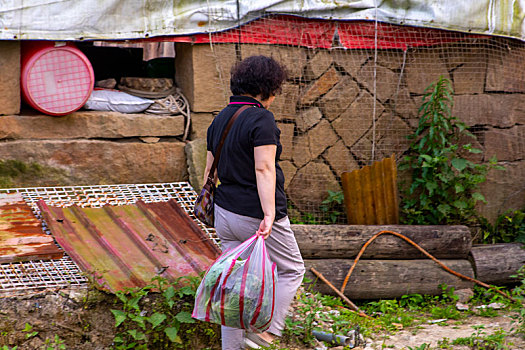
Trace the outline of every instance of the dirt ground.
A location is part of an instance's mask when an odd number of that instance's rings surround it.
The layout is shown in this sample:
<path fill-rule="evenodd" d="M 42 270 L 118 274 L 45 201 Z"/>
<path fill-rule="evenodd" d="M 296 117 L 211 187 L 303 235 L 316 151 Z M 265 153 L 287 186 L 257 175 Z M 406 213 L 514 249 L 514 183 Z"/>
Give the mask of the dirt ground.
<path fill-rule="evenodd" d="M 451 342 L 457 338 L 466 338 L 470 337 L 475 333 L 478 326 L 483 326 L 479 330 L 482 336 L 487 336 L 493 334 L 499 329 L 504 330 L 506 334 L 509 334 L 512 327 L 513 320 L 511 316 L 516 313 L 508 312 L 503 312 L 502 315 L 495 317 L 489 317 L 471 316 L 466 319 L 460 321 L 450 320 L 437 324 L 426 324 L 422 326 L 401 330 L 397 333 L 383 336 L 378 336 L 374 339 L 369 339 L 365 349 L 381 349 L 385 348 L 390 349 L 417 349 L 423 344 L 429 344 L 432 349 L 438 349 L 438 341 L 448 338 Z M 508 336 L 506 339 L 506 345 L 508 349 L 525 350 L 525 339 L 519 336 Z M 473 348 L 467 346 L 455 345 L 450 349 L 464 350 Z"/>
<path fill-rule="evenodd" d="M 12 346 L 18 345 L 17 350 L 30 349 L 40 349 L 46 345 L 46 339 L 50 342 L 54 341 L 56 335 L 63 341 L 66 349 L 91 350 L 110 349 L 114 335 L 112 331 L 114 327 L 114 318 L 109 309 L 115 308 L 112 297 L 103 293 L 88 293 L 86 288 L 78 288 L 27 296 L 5 297 L 0 299 L 0 345 L 8 345 L 10 350 Z M 23 331 L 26 327 L 26 323 L 32 326 L 31 331 Z M 35 336 L 27 338 L 27 335 L 32 332 L 39 332 Z"/>
<path fill-rule="evenodd" d="M 4 344 L 9 349 L 16 345 L 21 350 L 46 349 L 58 335 L 66 349 L 91 350 L 112 349 L 114 318 L 109 309 L 115 308 L 112 296 L 98 292 L 88 292 L 83 288 L 76 288 L 28 296 L 8 297 L 0 297 L 0 350 Z M 460 337 L 471 337 L 476 330 L 472 327 L 483 325 L 482 332 L 487 336 L 502 328 L 508 335 L 512 327 L 512 312 L 502 312 L 499 316 L 490 318 L 474 316 L 459 321 L 449 320 L 436 324 L 427 324 L 400 330 L 394 334 L 375 335 L 373 339 L 366 339 L 366 344 L 355 349 L 410 349 L 419 350 L 422 344 L 430 344 L 432 349 L 438 349 L 438 341 L 447 338 L 451 341 Z M 506 339 L 508 349 L 525 349 L 525 342 L 523 338 L 513 336 Z M 312 347 L 295 344 L 288 344 L 281 346 L 290 350 L 327 349 L 320 343 Z M 472 349 L 467 346 L 456 346 L 448 349 Z M 33 327 L 30 331 L 23 331 L 28 323 Z M 35 336 L 27 337 L 31 332 L 37 332 Z M 342 349 L 342 346 L 330 349 Z"/>

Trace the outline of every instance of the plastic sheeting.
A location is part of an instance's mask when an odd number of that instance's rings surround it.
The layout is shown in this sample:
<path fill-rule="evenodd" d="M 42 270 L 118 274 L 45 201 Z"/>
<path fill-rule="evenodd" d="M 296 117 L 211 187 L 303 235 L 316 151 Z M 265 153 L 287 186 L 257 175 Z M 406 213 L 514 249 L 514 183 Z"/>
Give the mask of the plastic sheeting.
<path fill-rule="evenodd" d="M 346 1 L 330 0 L 304 0 L 300 1 L 280 0 L 194 0 L 190 1 L 136 0 L 0 0 L 0 39 L 8 40 L 31 39 L 62 40 L 84 40 L 139 39 L 161 36 L 186 35 L 221 31 L 235 27 L 260 17 L 275 14 L 286 14 L 315 19 L 358 20 L 377 20 L 382 22 L 454 30 L 473 33 L 497 35 L 525 39 L 524 14 L 525 0 L 478 0 L 474 1 L 440 0 L 353 0 Z"/>
<path fill-rule="evenodd" d="M 163 37 L 164 42 L 169 41 L 196 43 L 225 43 L 274 44 L 279 45 L 302 46 L 312 48 L 331 48 L 364 49 L 368 48 L 389 49 L 401 49 L 405 50 L 409 47 L 426 46 L 447 42 L 458 42 L 465 38 L 484 37 L 484 35 L 466 34 L 430 28 L 418 27 L 404 27 L 401 34 L 399 27 L 384 23 L 371 21 L 330 21 L 300 18 L 293 16 L 278 15 L 271 18 L 260 18 L 245 24 L 240 28 L 235 28 L 225 31 L 208 34 L 199 34 L 184 36 Z M 337 40 L 333 39 L 337 35 Z"/>

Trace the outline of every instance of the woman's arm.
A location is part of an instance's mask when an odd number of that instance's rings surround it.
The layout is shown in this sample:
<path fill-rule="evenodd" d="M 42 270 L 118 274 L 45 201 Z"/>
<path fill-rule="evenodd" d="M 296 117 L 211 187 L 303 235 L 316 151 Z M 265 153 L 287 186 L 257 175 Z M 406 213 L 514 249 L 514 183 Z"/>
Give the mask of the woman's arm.
<path fill-rule="evenodd" d="M 203 184 L 204 184 L 207 182 L 207 178 L 212 166 L 214 159 L 214 158 L 213 154 L 209 151 L 207 151 L 207 153 L 206 164 L 204 173 Z M 217 181 L 217 172 L 216 171 L 214 175 L 215 184 Z"/>
<path fill-rule="evenodd" d="M 262 145 L 254 148 L 255 169 L 256 175 L 257 188 L 264 216 L 257 233 L 261 235 L 266 239 L 270 235 L 275 217 L 275 202 L 276 180 L 275 159 L 277 147 L 276 145 Z"/>

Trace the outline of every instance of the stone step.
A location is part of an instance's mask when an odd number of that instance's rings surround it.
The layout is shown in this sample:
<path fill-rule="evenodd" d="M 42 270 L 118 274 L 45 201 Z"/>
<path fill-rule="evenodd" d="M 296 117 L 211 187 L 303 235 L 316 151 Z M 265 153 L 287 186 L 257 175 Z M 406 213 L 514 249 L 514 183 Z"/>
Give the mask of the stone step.
<path fill-rule="evenodd" d="M 21 115 L 14 115 L 0 116 L 0 139 L 76 139 L 105 138 L 109 139 L 116 138 L 143 137 L 154 136 L 158 137 L 171 136 L 181 136 L 184 132 L 185 121 L 183 115 L 169 116 L 163 116 L 144 114 L 126 114 L 115 112 L 89 111 L 80 111 L 61 117 L 55 117 L 37 114 L 26 113 Z"/>
<path fill-rule="evenodd" d="M 186 161 L 184 150 L 185 142 L 160 142 L 154 143 L 132 142 L 118 142 L 94 140 L 17 140 L 13 141 L 0 142 L 0 159 L 15 159 L 29 163 L 33 162 L 63 171 L 68 181 L 64 185 L 140 183 L 184 181 L 188 180 Z"/>

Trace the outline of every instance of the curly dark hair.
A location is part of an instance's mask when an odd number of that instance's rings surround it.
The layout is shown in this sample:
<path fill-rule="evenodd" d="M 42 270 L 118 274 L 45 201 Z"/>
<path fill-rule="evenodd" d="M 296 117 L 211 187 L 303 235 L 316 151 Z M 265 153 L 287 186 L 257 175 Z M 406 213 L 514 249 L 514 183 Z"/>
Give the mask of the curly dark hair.
<path fill-rule="evenodd" d="M 256 96 L 260 94 L 263 100 L 267 99 L 272 95 L 276 95 L 280 93 L 282 84 L 287 78 L 287 72 L 285 67 L 270 57 L 260 55 L 249 57 L 239 62 L 233 67 L 231 72 L 230 89 L 234 95 L 239 95 L 248 94 L 252 96 Z"/>

